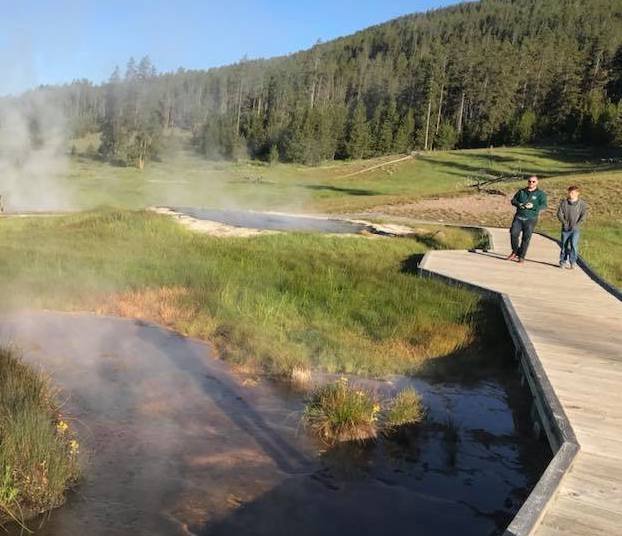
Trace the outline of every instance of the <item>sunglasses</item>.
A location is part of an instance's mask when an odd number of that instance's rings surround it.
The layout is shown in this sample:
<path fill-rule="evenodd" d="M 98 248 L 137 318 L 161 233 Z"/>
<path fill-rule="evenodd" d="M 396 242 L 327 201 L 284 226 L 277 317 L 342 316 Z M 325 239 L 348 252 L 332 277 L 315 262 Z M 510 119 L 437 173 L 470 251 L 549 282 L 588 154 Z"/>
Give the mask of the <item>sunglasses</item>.
<path fill-rule="evenodd" d="M 538 181 L 534 180 L 529 180 L 528 183 L 535 183 Z"/>

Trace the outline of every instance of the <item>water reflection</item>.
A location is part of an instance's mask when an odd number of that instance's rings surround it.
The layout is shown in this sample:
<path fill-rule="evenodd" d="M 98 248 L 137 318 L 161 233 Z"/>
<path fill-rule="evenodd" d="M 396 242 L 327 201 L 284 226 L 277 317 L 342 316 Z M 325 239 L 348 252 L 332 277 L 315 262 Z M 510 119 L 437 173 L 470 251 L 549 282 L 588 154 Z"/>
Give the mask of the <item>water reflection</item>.
<path fill-rule="evenodd" d="M 232 226 L 256 229 L 282 231 L 315 232 L 345 234 L 354 234 L 362 232 L 367 229 L 366 225 L 340 220 L 259 212 L 240 210 L 232 210 L 184 207 L 174 209 L 175 211 L 197 219 L 214 221 Z"/>

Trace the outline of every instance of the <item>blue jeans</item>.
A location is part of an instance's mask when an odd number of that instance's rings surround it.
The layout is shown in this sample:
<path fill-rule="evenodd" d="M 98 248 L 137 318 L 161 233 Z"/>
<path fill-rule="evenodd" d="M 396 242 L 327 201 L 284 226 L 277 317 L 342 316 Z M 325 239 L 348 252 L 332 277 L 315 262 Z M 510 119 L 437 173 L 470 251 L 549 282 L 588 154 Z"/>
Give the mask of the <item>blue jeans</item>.
<path fill-rule="evenodd" d="M 525 258 L 530 241 L 538 219 L 522 219 L 515 217 L 512 223 L 510 230 L 512 252 L 516 255 L 522 258 Z"/>
<path fill-rule="evenodd" d="M 574 230 L 564 231 L 562 229 L 561 236 L 561 241 L 560 262 L 569 261 L 572 265 L 576 264 L 578 255 L 578 245 L 580 234 L 579 229 L 572 229 Z"/>

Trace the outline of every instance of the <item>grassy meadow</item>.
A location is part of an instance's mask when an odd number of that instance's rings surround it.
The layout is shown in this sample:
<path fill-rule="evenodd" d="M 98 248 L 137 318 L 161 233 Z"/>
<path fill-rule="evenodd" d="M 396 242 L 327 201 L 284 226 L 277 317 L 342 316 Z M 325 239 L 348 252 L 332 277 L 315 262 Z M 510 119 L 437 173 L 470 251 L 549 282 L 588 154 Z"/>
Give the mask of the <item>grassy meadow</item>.
<path fill-rule="evenodd" d="M 618 260 L 622 255 L 622 170 L 612 151 L 564 147 L 529 147 L 497 148 L 415 154 L 413 158 L 393 163 L 400 155 L 389 156 L 365 161 L 338 162 L 316 167 L 308 167 L 285 164 L 270 165 L 260 162 L 242 162 L 235 164 L 207 161 L 193 153 L 185 137 L 170 135 L 160 161 L 151 163 L 142 171 L 111 166 L 89 156 L 99 142 L 96 137 L 77 140 L 67 173 L 61 180 L 73 207 L 84 209 L 106 206 L 134 208 L 156 205 L 223 207 L 330 213 L 386 212 L 388 219 L 396 210 L 413 218 L 473 224 L 510 225 L 511 207 L 506 211 L 492 210 L 493 204 L 499 204 L 499 195 L 489 195 L 490 211 L 484 206 L 470 212 L 468 204 L 474 177 L 489 174 L 525 175 L 535 173 L 543 179 L 541 185 L 549 194 L 551 208 L 542 217 L 541 230 L 557 233 L 554 209 L 569 184 L 580 184 L 591 207 L 590 220 L 584 228 L 582 254 L 603 276 L 618 286 L 622 286 L 622 265 Z M 420 201 L 435 198 L 465 198 L 467 207 L 459 211 L 450 207 L 440 211 L 418 206 Z M 500 193 L 511 194 L 523 181 L 491 186 Z"/>
<path fill-rule="evenodd" d="M 256 161 L 243 161 L 239 163 L 208 161 L 191 150 L 187 136 L 176 134 L 168 136 L 160 161 L 153 161 L 142 171 L 129 167 L 116 167 L 100 161 L 92 155 L 99 142 L 96 135 L 71 142 L 75 149 L 66 173 L 61 179 L 72 206 L 82 209 L 91 209 L 103 206 L 126 208 L 142 208 L 153 205 L 202 206 L 301 211 L 330 212 L 356 211 L 382 203 L 408 200 L 423 195 L 457 192 L 464 188 L 465 180 L 436 167 L 435 163 L 420 159 L 389 163 L 405 155 L 396 155 L 361 161 L 335 162 L 315 167 L 287 164 L 269 164 Z M 360 173 L 370 167 L 376 169 Z"/>
<path fill-rule="evenodd" d="M 69 310 L 86 310 L 157 321 L 185 333 L 215 342 L 222 356 L 236 363 L 280 374 L 298 367 L 374 375 L 414 371 L 426 358 L 449 355 L 473 343 L 478 335 L 479 298 L 468 292 L 414 276 L 416 257 L 431 247 L 473 246 L 480 237 L 470 232 L 457 230 L 442 236 L 436 229 L 423 230 L 414 238 L 394 239 L 298 234 L 280 234 L 246 238 L 217 238 L 190 232 L 168 218 L 144 211 L 104 210 L 56 217 L 6 218 L 0 222 L 0 247 L 4 253 L 0 269 L 0 290 L 4 308 L 25 306 Z"/>

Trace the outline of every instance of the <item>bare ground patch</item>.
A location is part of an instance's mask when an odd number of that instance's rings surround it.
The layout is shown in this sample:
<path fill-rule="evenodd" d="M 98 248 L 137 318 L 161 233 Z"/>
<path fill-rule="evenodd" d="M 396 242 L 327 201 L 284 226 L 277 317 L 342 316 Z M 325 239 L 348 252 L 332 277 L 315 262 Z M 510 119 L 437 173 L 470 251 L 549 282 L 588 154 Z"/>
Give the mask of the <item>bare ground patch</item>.
<path fill-rule="evenodd" d="M 429 198 L 414 202 L 401 204 L 392 204 L 375 207 L 373 211 L 393 216 L 406 217 L 415 219 L 457 223 L 470 223 L 493 224 L 498 225 L 507 223 L 513 212 L 509 197 L 505 195 L 476 194 L 457 197 L 445 197 Z"/>

